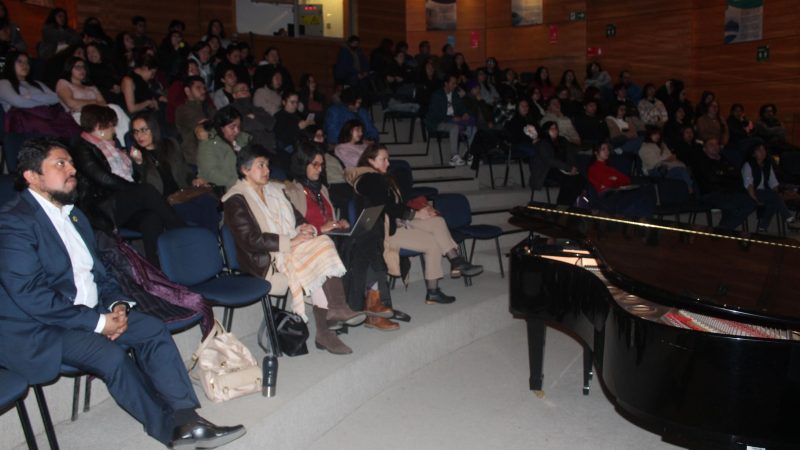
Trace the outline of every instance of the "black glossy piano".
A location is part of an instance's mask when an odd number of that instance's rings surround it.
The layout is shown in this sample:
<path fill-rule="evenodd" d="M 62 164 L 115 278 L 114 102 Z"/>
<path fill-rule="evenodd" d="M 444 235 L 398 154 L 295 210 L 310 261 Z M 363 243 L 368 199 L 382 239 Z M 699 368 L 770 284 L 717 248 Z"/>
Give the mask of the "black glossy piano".
<path fill-rule="evenodd" d="M 546 327 L 556 328 L 576 338 L 584 347 L 584 395 L 589 393 L 591 377 L 596 374 L 618 410 L 673 442 L 693 448 L 750 449 L 800 449 L 800 242 L 783 238 L 718 232 L 702 227 L 654 221 L 644 223 L 537 203 L 513 209 L 511 223 L 530 230 L 530 235 L 510 251 L 510 311 L 527 322 L 530 368 L 530 389 L 542 396 Z"/>

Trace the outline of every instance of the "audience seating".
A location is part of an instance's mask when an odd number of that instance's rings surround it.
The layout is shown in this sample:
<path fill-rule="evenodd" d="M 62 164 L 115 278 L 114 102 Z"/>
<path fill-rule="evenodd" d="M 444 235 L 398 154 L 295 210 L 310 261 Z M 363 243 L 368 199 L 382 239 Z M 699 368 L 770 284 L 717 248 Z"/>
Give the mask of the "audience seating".
<path fill-rule="evenodd" d="M 267 328 L 274 333 L 274 323 L 271 310 L 267 305 L 266 300 L 271 287 L 270 283 L 265 280 L 245 275 L 225 274 L 223 270 L 223 261 L 217 237 L 210 231 L 201 227 L 181 228 L 166 231 L 159 237 L 158 244 L 159 259 L 163 271 L 171 281 L 187 286 L 191 290 L 201 295 L 212 304 L 224 307 L 223 326 L 230 331 L 232 326 L 234 308 L 250 305 L 257 301 L 261 301 Z"/>
<path fill-rule="evenodd" d="M 444 162 L 442 144 L 442 139 L 449 139 L 449 131 L 428 130 L 428 138 L 426 144 L 425 156 L 429 155 L 431 139 L 435 139 L 437 143 L 439 153 L 440 161 L 440 165 L 444 166 Z M 460 139 L 459 144 L 460 146 Z"/>
<path fill-rule="evenodd" d="M 19 416 L 24 436 L 29 450 L 34 450 L 38 448 L 27 411 L 24 401 L 29 386 L 24 378 L 4 368 L 0 368 L 0 412 L 5 412 L 13 406 L 15 406 Z"/>
<path fill-rule="evenodd" d="M 453 238 L 461 247 L 461 253 L 471 263 L 473 259 L 477 240 L 485 240 L 494 239 L 496 248 L 501 276 L 504 278 L 503 260 L 498 238 L 502 235 L 502 228 L 492 225 L 472 224 L 472 212 L 467 198 L 463 194 L 455 193 L 439 194 L 435 199 L 434 205 L 446 222 Z M 466 253 L 465 239 L 472 239 L 471 252 Z M 464 276 L 466 285 L 471 285 L 471 280 Z"/>
<path fill-rule="evenodd" d="M 422 124 L 423 123 L 419 113 L 414 113 L 402 111 L 384 111 L 382 125 L 382 133 L 386 133 L 386 125 L 387 121 L 391 122 L 394 141 L 390 142 L 383 142 L 386 144 L 404 144 L 402 145 L 412 144 L 414 139 L 415 125 L 418 118 Z M 407 141 L 400 141 L 398 135 L 396 122 L 403 119 L 410 119 L 409 132 Z"/>
<path fill-rule="evenodd" d="M 424 196 L 430 198 L 438 194 L 438 188 L 422 186 L 413 187 L 413 170 L 408 162 L 404 160 L 395 159 L 391 159 L 388 173 L 393 176 L 404 198 L 408 200 L 418 196 Z"/>

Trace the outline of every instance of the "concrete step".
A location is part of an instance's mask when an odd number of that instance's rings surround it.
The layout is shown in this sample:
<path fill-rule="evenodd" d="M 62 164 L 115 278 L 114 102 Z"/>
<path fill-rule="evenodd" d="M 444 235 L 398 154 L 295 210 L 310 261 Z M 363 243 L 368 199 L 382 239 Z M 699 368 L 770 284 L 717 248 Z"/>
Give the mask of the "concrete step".
<path fill-rule="evenodd" d="M 440 193 L 451 192 L 461 193 L 471 191 L 477 191 L 479 187 L 477 180 L 470 177 L 439 177 L 435 178 L 415 179 L 414 186 L 424 186 L 437 188 Z"/>

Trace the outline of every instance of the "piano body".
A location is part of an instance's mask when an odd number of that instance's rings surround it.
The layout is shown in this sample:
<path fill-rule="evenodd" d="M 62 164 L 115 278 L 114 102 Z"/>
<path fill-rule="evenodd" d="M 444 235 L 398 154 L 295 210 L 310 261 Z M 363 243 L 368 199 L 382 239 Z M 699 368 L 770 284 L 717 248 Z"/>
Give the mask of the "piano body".
<path fill-rule="evenodd" d="M 800 275 L 800 243 L 785 239 L 717 233 L 707 229 L 659 222 L 641 223 L 573 210 L 561 210 L 541 203 L 513 209 L 511 223 L 531 230 L 531 235 L 513 248 L 510 255 L 510 311 L 527 322 L 531 373 L 530 389 L 542 395 L 546 325 L 567 332 L 584 345 L 584 394 L 588 394 L 591 376 L 596 372 L 619 409 L 646 423 L 665 436 L 718 448 L 800 448 Z"/>

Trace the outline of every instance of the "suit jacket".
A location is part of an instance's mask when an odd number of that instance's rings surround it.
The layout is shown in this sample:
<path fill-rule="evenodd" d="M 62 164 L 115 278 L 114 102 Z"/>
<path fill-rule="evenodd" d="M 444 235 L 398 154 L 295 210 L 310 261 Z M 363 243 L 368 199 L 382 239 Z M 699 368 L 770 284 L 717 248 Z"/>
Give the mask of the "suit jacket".
<path fill-rule="evenodd" d="M 439 89 L 433 93 L 430 100 L 428 112 L 425 118 L 426 127 L 431 131 L 435 131 L 439 125 L 448 118 L 447 111 L 447 96 L 443 89 Z M 462 99 L 455 90 L 452 94 L 453 112 L 453 117 L 460 117 L 467 112 Z"/>
<path fill-rule="evenodd" d="M 74 305 L 73 301 L 77 293 L 70 260 L 66 249 L 49 217 L 27 189 L 0 213 L 0 326 L 0 364 L 26 377 L 31 384 L 49 381 L 58 375 L 62 359 L 61 334 L 66 329 L 94 332 L 101 314 L 109 313 L 108 307 L 115 301 L 130 301 L 106 270 L 96 254 L 94 236 L 87 217 L 75 207 L 71 214 L 72 221 L 94 258 L 93 276 L 98 289 L 98 305 L 94 308 Z"/>

